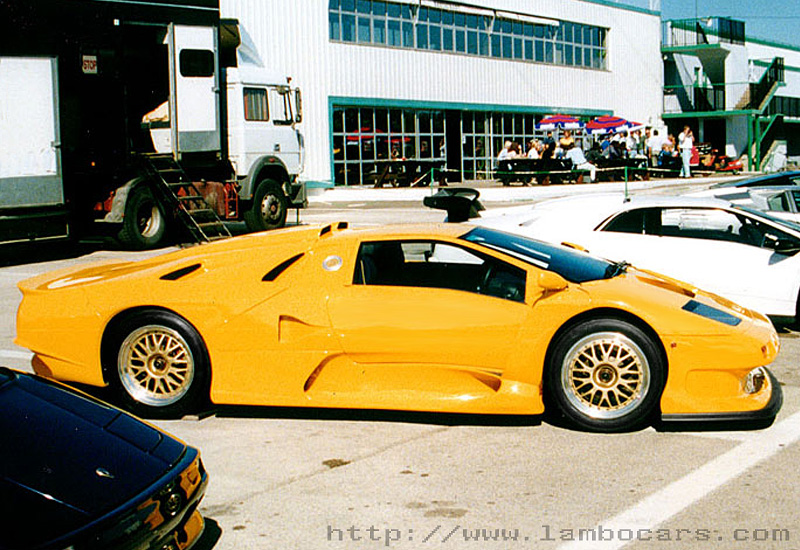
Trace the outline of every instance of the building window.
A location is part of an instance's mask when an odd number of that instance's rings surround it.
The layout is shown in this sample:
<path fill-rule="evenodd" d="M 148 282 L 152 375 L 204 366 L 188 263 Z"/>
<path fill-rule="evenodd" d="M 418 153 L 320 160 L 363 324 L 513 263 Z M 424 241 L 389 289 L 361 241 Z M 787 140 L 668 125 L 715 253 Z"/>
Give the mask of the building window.
<path fill-rule="evenodd" d="M 375 184 L 375 179 L 390 159 L 415 159 L 432 160 L 444 158 L 445 121 L 443 111 L 406 109 L 334 106 L 333 111 L 333 148 L 334 180 L 337 185 Z M 421 171 L 418 176 L 424 175 Z"/>
<path fill-rule="evenodd" d="M 495 159 L 507 141 L 517 142 L 526 154 L 530 140 L 544 138 L 548 132 L 536 129 L 535 123 L 545 115 L 530 113 L 509 113 L 486 111 L 462 111 L 459 118 L 445 117 L 444 111 L 433 109 L 413 109 L 334 106 L 332 134 L 334 179 L 335 185 L 373 185 L 391 159 L 447 160 L 446 147 L 461 147 L 461 165 L 447 167 L 460 169 L 464 180 L 492 179 L 496 165 Z M 460 135 L 460 140 L 447 144 L 445 136 Z M 580 147 L 585 147 L 583 136 L 575 136 Z M 446 130 L 446 124 L 460 124 L 460 128 Z M 424 176 L 421 169 L 415 177 Z"/>
<path fill-rule="evenodd" d="M 443 51 L 467 55 L 598 69 L 606 69 L 606 43 L 607 29 L 573 22 L 561 21 L 554 24 L 535 23 L 419 6 L 415 4 L 403 4 L 378 0 L 329 0 L 329 39 L 333 41 L 376 45 L 428 51 Z"/>

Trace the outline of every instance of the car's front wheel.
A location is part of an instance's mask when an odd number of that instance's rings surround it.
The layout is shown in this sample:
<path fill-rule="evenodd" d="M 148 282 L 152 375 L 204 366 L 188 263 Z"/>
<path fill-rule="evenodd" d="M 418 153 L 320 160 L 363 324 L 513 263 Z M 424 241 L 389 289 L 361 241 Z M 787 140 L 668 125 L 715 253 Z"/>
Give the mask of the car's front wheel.
<path fill-rule="evenodd" d="M 664 361 L 656 343 L 641 328 L 622 320 L 609 318 L 589 320 L 573 326 L 558 337 L 553 346 L 545 381 L 548 398 L 570 423 L 582 428 L 602 432 L 613 432 L 637 429 L 649 421 L 659 402 L 664 384 L 665 372 Z"/>
<path fill-rule="evenodd" d="M 159 310 L 143 310 L 130 316 L 117 326 L 112 337 L 113 359 L 109 353 L 107 369 L 113 387 L 122 406 L 140 416 L 155 418 L 175 418 L 194 411 L 208 395 L 209 363 L 204 342 L 194 327 L 184 319 L 174 314 Z"/>

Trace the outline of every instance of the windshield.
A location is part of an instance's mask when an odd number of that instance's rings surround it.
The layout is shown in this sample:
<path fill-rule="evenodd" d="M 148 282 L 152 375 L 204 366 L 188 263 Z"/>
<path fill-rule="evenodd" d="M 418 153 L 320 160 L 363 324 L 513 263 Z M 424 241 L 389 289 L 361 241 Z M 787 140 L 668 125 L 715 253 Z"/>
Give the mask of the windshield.
<path fill-rule="evenodd" d="M 609 278 L 621 272 L 625 269 L 614 269 L 612 263 L 592 256 L 586 253 L 520 236 L 507 233 L 483 227 L 476 227 L 460 238 L 464 240 L 506 253 L 537 267 L 557 273 L 570 282 L 579 283 Z"/>
<path fill-rule="evenodd" d="M 741 205 L 734 205 L 733 208 L 740 210 L 749 214 L 769 221 L 796 232 L 800 232 L 800 224 L 773 216 L 763 211 Z"/>
<path fill-rule="evenodd" d="M 723 181 L 710 185 L 708 189 L 715 189 L 733 187 L 759 187 L 800 185 L 800 172 L 785 172 L 776 174 L 736 180 L 732 181 Z"/>

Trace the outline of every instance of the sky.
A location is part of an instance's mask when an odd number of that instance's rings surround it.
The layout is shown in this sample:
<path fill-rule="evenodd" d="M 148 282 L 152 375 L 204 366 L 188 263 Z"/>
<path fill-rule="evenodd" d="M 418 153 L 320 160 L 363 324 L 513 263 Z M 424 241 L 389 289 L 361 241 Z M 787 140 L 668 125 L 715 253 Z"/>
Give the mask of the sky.
<path fill-rule="evenodd" d="M 678 19 L 700 17 L 727 17 L 744 21 L 746 35 L 751 38 L 758 38 L 790 45 L 800 48 L 800 1 L 792 0 L 660 0 L 662 19 Z M 646 8 L 653 4 L 652 0 L 621 0 L 622 2 Z"/>

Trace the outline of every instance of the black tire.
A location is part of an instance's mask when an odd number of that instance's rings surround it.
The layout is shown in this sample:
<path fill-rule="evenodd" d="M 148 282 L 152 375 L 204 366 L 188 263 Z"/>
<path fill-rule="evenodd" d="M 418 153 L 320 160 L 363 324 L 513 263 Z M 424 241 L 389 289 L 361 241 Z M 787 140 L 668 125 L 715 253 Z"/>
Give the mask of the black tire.
<path fill-rule="evenodd" d="M 141 310 L 130 315 L 116 326 L 104 351 L 104 365 L 112 390 L 121 406 L 139 416 L 153 418 L 178 418 L 195 411 L 207 401 L 209 390 L 209 360 L 205 344 L 196 329 L 184 319 L 172 313 L 160 310 Z"/>
<path fill-rule="evenodd" d="M 665 367 L 658 345 L 641 329 L 628 322 L 611 318 L 588 320 L 572 327 L 559 336 L 554 343 L 545 375 L 545 391 L 550 404 L 555 405 L 568 422 L 579 428 L 600 432 L 615 432 L 635 430 L 647 424 L 659 404 L 665 381 Z"/>
<path fill-rule="evenodd" d="M 143 186 L 137 186 L 132 189 L 127 199 L 122 227 L 118 234 L 119 241 L 128 249 L 139 250 L 157 248 L 165 244 L 167 232 L 167 220 L 162 207 L 149 189 Z"/>
<path fill-rule="evenodd" d="M 250 231 L 264 231 L 284 227 L 286 221 L 288 205 L 288 200 L 280 184 L 272 179 L 267 178 L 260 181 L 256 190 L 251 208 L 245 212 L 244 217 L 247 226 Z"/>

